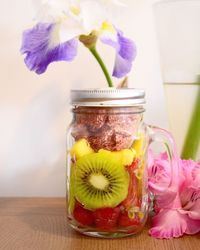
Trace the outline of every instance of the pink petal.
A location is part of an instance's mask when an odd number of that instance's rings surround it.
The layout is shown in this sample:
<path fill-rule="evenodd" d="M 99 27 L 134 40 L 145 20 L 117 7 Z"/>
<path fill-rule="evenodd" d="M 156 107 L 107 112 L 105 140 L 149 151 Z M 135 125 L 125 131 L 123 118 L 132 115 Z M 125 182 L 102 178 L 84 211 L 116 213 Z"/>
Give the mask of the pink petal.
<path fill-rule="evenodd" d="M 156 199 L 156 204 L 158 208 L 164 208 L 162 209 L 167 208 L 165 209 L 179 208 L 180 206 L 180 200 L 178 196 L 177 198 L 177 192 L 170 189 L 169 190 L 161 195 L 159 195 L 155 197 Z"/>
<path fill-rule="evenodd" d="M 190 208 L 190 209 L 187 210 L 186 208 L 188 207 L 184 207 L 184 210 L 181 210 L 180 213 L 182 214 L 186 214 L 190 217 L 189 218 L 196 220 L 200 220 L 200 200 L 196 200 L 198 201 L 194 202 Z M 191 205 L 190 203 L 187 204 Z"/>
<path fill-rule="evenodd" d="M 191 203 L 191 205 L 187 204 L 190 202 L 192 194 L 194 191 L 194 189 L 190 187 L 184 182 L 181 186 L 180 191 L 180 197 L 182 206 L 185 210 L 189 210 L 192 205 Z"/>
<path fill-rule="evenodd" d="M 167 152 L 164 152 L 160 154 L 161 161 L 162 160 L 168 161 L 168 157 L 169 159 Z"/>
<path fill-rule="evenodd" d="M 187 223 L 187 228 L 185 233 L 191 235 L 196 234 L 196 233 L 200 232 L 200 220 L 196 220 L 190 219 L 188 216 Z"/>
<path fill-rule="evenodd" d="M 194 205 L 190 210 L 190 212 L 189 217 L 196 220 L 200 220 L 200 199 L 196 201 Z"/>
<path fill-rule="evenodd" d="M 194 168 L 192 172 L 192 176 L 194 180 L 194 183 L 193 183 L 196 188 L 200 188 L 200 163 L 198 163 Z"/>
<path fill-rule="evenodd" d="M 181 164 L 183 171 L 183 173 L 186 179 L 187 184 L 188 183 L 191 183 L 196 182 L 195 184 L 199 183 L 198 184 L 199 188 L 200 186 L 200 163 L 198 163 L 192 160 L 183 160 L 182 159 Z"/>
<path fill-rule="evenodd" d="M 153 227 L 149 230 L 150 235 L 156 238 L 163 239 L 169 239 L 174 237 L 176 238 L 181 236 L 186 232 L 187 228 L 187 215 L 184 215 L 180 214 L 178 210 L 175 210 L 163 209 L 159 214 L 153 217 Z"/>
<path fill-rule="evenodd" d="M 166 191 L 170 184 L 171 176 L 171 169 L 167 154 L 165 153 L 161 154 L 157 157 L 154 160 L 154 157 L 151 151 L 150 151 L 148 155 L 148 177 L 149 187 L 150 191 L 154 193 L 155 194 L 159 194 Z"/>

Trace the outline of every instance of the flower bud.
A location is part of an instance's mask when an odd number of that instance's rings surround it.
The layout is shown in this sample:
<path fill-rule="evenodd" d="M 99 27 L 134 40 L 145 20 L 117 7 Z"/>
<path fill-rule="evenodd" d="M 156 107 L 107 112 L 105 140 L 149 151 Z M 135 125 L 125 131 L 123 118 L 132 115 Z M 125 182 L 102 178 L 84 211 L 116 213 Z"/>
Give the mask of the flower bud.
<path fill-rule="evenodd" d="M 98 39 L 97 32 L 94 31 L 88 35 L 81 35 L 79 38 L 80 42 L 81 42 L 89 49 L 93 48 L 94 47 L 95 47 L 97 40 Z"/>

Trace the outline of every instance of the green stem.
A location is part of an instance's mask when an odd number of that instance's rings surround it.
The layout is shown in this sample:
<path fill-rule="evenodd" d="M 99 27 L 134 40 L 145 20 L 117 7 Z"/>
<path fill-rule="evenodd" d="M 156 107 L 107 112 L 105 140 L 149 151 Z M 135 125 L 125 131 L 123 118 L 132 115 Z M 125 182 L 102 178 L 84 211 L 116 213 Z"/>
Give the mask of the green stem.
<path fill-rule="evenodd" d="M 103 61 L 97 51 L 95 47 L 96 46 L 89 48 L 89 49 L 98 62 L 102 69 L 107 81 L 109 87 L 113 87 L 113 83 L 109 73 Z"/>
<path fill-rule="evenodd" d="M 182 159 L 190 159 L 197 160 L 197 155 L 200 143 L 200 84 L 199 82 L 197 97 L 193 112 L 186 137 L 185 140 L 183 149 L 182 154 Z"/>

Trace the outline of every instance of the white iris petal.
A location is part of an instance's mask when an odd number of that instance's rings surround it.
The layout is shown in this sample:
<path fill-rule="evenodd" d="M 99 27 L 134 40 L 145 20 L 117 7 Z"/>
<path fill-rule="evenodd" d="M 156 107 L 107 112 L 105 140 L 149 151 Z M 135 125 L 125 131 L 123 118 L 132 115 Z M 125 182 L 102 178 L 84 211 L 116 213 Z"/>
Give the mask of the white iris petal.
<path fill-rule="evenodd" d="M 84 29 L 85 29 L 87 33 L 89 33 L 94 30 L 100 30 L 101 27 L 103 22 L 106 20 L 105 10 L 98 2 L 94 1 L 87 1 L 89 2 L 85 2 L 80 5 L 81 7 L 81 14 L 83 22 Z"/>
<path fill-rule="evenodd" d="M 114 17 L 113 10 L 114 12 L 114 7 L 123 5 L 121 0 L 34 0 L 34 3 L 38 10 L 36 18 L 39 22 L 44 23 L 55 23 L 59 25 L 60 29 L 58 33 L 60 37 L 60 41 L 63 42 L 68 41 L 73 38 L 82 35 L 87 35 L 94 30 L 99 31 L 101 27 L 103 22 L 108 21 L 112 21 L 111 18 Z"/>
<path fill-rule="evenodd" d="M 119 0 L 100 0 L 102 3 L 107 4 L 117 5 L 122 6 L 126 6 L 125 2 L 127 1 L 123 0 L 125 1 Z"/>
<path fill-rule="evenodd" d="M 85 31 L 83 27 L 80 22 L 72 18 L 67 18 L 61 22 L 60 25 L 59 36 L 60 34 L 60 41 L 61 43 L 67 41 L 71 40 L 71 39 L 79 36 L 80 35 L 85 33 Z"/>

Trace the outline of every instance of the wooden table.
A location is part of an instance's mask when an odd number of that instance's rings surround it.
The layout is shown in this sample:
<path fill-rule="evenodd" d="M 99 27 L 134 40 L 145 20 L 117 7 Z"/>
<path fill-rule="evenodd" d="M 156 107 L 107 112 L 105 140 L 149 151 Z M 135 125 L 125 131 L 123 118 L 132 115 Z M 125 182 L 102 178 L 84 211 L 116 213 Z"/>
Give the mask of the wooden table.
<path fill-rule="evenodd" d="M 166 250 L 196 250 L 200 249 L 200 234 L 193 236 L 185 236 L 179 239 L 167 240 L 156 240 L 148 236 L 148 230 L 146 229 L 141 234 L 127 238 L 117 239 L 104 239 L 92 238 L 78 234 L 68 227 L 65 212 L 65 203 L 64 199 L 58 198 L 10 198 L 2 198 L 0 201 L 0 250 L 80 250 L 149 250 L 153 249 Z"/>

